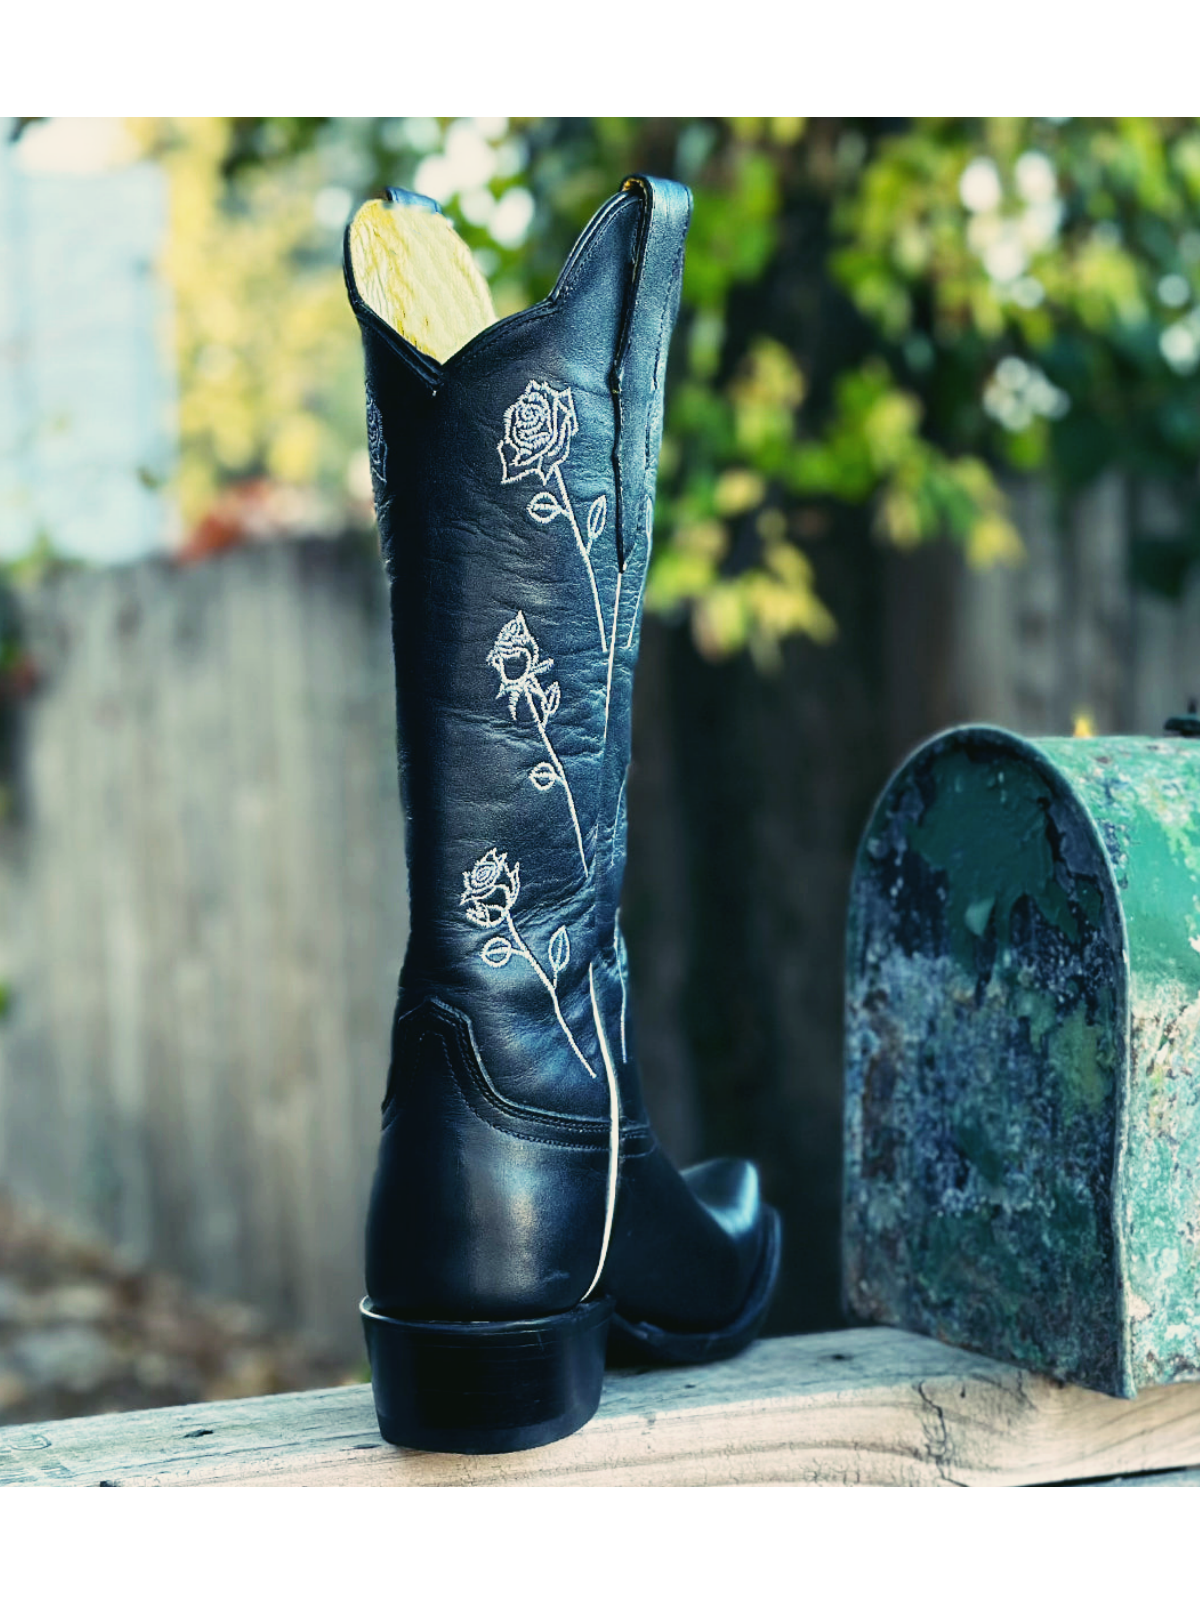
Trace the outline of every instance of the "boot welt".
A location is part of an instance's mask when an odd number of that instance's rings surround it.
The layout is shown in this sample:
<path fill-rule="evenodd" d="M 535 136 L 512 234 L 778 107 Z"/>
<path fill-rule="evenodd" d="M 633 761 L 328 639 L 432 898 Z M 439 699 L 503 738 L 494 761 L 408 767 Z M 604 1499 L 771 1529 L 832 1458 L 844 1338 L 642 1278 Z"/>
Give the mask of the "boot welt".
<path fill-rule="evenodd" d="M 780 1268 L 782 1232 L 779 1214 L 773 1207 L 763 1206 L 763 1248 L 744 1303 L 735 1318 L 723 1328 L 711 1331 L 683 1331 L 660 1328 L 649 1322 L 632 1322 L 614 1311 L 610 1328 L 607 1361 L 609 1366 L 670 1365 L 692 1365 L 726 1358 L 740 1352 L 757 1337 L 769 1310 Z"/>

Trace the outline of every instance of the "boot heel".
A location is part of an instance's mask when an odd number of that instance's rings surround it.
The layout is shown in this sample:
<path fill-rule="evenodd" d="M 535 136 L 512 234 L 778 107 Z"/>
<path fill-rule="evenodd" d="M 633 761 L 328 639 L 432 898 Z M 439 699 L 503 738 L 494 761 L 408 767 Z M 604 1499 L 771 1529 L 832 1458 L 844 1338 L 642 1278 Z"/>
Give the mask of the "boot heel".
<path fill-rule="evenodd" d="M 602 1387 L 608 1331 L 614 1304 L 610 1298 L 584 1303 L 565 1313 L 526 1321 L 455 1323 L 405 1320 L 385 1314 L 367 1297 L 360 1302 L 380 1433 L 391 1444 L 430 1451 L 487 1454 L 529 1449 L 565 1437 L 582 1427 L 597 1410 Z"/>

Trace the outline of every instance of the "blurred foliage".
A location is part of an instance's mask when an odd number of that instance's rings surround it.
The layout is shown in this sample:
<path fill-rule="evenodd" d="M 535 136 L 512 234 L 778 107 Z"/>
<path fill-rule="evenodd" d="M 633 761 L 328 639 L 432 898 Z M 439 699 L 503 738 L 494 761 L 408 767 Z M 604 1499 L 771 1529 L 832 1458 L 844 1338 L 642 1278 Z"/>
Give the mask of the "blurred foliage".
<path fill-rule="evenodd" d="M 287 163 L 239 161 L 238 125 L 231 119 L 195 118 L 132 124 L 147 150 L 162 162 L 170 178 L 170 225 L 164 266 L 176 300 L 176 354 L 180 376 L 180 501 L 185 523 L 193 526 L 226 484 L 259 474 L 342 499 L 349 441 L 356 436 L 357 353 L 327 228 L 314 216 L 314 194 L 321 192 L 322 168 L 302 119 L 285 125 Z"/>
<path fill-rule="evenodd" d="M 943 534 L 980 566 L 1021 557 L 996 472 L 1044 472 L 1068 496 L 1112 466 L 1157 485 L 1173 509 L 1174 537 L 1136 543 L 1136 574 L 1164 592 L 1177 592 L 1200 547 L 1200 123 L 1189 119 L 513 119 L 244 119 L 157 119 L 134 126 L 173 179 L 172 226 L 167 265 L 178 304 L 184 515 L 193 523 L 228 482 L 261 473 L 309 489 L 345 514 L 369 516 L 359 349 L 340 283 L 340 232 L 355 201 L 394 183 L 437 197 L 474 248 L 503 316 L 548 293 L 577 231 L 627 171 L 645 170 L 689 182 L 696 202 L 672 364 L 648 605 L 688 616 L 698 647 L 712 657 L 746 648 L 768 666 L 789 634 L 829 640 L 836 622 L 816 592 L 810 553 L 848 514 L 869 515 L 879 538 L 904 549 Z"/>

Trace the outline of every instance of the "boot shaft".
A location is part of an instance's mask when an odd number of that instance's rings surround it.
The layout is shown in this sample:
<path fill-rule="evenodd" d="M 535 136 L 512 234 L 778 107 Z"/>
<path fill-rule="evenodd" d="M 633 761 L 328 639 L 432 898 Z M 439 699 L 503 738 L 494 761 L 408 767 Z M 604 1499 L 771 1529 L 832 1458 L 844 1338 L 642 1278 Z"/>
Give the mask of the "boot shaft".
<path fill-rule="evenodd" d="M 632 685 L 650 546 L 666 351 L 677 308 L 690 197 L 680 186 L 636 177 L 599 211 L 578 242 L 548 300 L 486 329 L 443 363 L 421 353 L 377 317 L 357 294 L 347 251 L 347 281 L 366 347 L 369 437 L 382 548 L 391 591 L 402 793 L 406 819 L 412 932 L 403 970 L 399 1014 L 435 997 L 469 1017 L 482 1061 L 502 1095 L 544 1111 L 608 1119 L 605 1048 L 617 1059 L 622 1108 L 640 1121 L 641 1098 L 627 1048 L 628 1016 L 616 921 L 624 859 L 624 791 L 629 755 Z"/>

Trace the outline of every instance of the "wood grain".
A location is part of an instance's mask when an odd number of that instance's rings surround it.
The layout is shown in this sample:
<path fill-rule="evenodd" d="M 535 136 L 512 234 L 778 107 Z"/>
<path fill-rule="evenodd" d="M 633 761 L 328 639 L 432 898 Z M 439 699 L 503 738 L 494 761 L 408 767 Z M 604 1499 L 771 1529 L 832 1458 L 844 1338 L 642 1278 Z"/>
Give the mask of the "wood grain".
<path fill-rule="evenodd" d="M 379 1439 L 368 1385 L 0 1429 L 0 1483 L 136 1486 L 401 1486 L 999 1485 L 1051 1483 L 1164 1470 L 1200 1463 L 1200 1385 L 1177 1384 L 1122 1401 L 1056 1383 L 910 1334 L 884 1328 L 762 1341 L 740 1357 L 711 1367 L 609 1374 L 598 1416 L 573 1437 L 538 1450 L 492 1457 L 437 1455 L 395 1449 Z"/>

